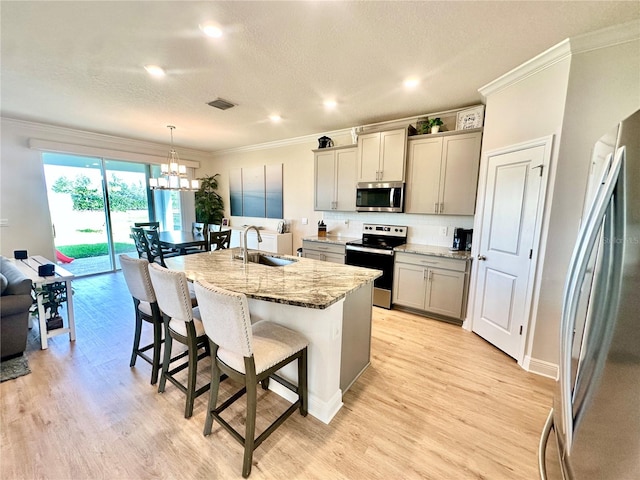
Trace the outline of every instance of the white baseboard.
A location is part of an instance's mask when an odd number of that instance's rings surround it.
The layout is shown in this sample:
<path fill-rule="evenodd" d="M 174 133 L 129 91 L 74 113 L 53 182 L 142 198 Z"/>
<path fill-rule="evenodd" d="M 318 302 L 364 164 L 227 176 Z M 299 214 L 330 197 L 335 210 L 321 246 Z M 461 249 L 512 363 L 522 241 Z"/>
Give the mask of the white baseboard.
<path fill-rule="evenodd" d="M 309 392 L 308 407 L 308 413 L 324 423 L 329 424 L 332 419 L 342 406 L 342 392 L 339 388 L 335 393 L 330 400 L 326 402 Z M 294 403 L 297 399 L 297 395 L 290 390 L 273 380 L 269 383 L 269 389 L 291 402 Z"/>
<path fill-rule="evenodd" d="M 540 375 L 557 380 L 559 372 L 558 365 L 553 363 L 533 358 L 527 355 L 524 360 L 523 368 L 528 371 Z"/>

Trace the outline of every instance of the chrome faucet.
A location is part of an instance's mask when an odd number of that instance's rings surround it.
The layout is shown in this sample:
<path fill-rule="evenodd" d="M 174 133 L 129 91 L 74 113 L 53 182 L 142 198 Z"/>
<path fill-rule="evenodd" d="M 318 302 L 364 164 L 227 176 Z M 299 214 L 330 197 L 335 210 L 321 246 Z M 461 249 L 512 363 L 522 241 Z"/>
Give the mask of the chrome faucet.
<path fill-rule="evenodd" d="M 262 240 L 259 229 L 255 226 L 251 225 L 253 226 L 249 226 L 244 230 L 243 239 L 243 264 L 247 265 L 248 259 L 247 236 L 247 234 L 250 229 L 254 229 L 256 231 L 258 243 L 262 243 Z"/>

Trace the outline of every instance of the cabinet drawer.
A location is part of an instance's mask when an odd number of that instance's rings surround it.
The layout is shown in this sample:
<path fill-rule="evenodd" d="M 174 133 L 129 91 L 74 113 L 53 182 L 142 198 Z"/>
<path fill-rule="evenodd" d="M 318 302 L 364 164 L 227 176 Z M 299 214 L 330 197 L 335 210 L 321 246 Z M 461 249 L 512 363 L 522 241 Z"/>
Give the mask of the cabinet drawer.
<path fill-rule="evenodd" d="M 434 268 L 439 268 L 462 272 L 466 272 L 466 261 L 453 259 L 437 256 L 396 252 L 395 257 L 395 261 L 401 263 L 406 263 L 419 266 Z"/>
<path fill-rule="evenodd" d="M 332 253 L 341 255 L 345 255 L 345 246 L 343 245 L 324 242 L 314 242 L 316 241 L 303 240 L 303 250 L 315 250 L 324 253 Z"/>

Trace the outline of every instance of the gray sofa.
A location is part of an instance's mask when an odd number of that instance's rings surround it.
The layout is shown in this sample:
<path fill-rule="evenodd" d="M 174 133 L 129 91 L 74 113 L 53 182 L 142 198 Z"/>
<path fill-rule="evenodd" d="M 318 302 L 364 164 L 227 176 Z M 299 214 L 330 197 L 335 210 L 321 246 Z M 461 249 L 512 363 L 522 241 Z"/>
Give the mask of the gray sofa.
<path fill-rule="evenodd" d="M 16 268 L 9 259 L 0 255 L 0 358 L 4 359 L 17 356 L 23 353 L 26 347 L 28 328 L 29 311 L 33 301 L 31 293 L 32 287 L 32 281 Z"/>

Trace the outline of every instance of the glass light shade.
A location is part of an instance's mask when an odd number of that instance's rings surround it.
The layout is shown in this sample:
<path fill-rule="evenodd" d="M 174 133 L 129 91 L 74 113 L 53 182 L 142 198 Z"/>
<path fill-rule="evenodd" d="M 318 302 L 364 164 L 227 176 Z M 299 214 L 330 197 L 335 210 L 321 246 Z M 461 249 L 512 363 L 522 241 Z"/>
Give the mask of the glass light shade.
<path fill-rule="evenodd" d="M 186 175 L 186 166 L 184 165 L 179 165 L 178 171 L 180 175 Z"/>
<path fill-rule="evenodd" d="M 149 185 L 151 188 L 155 188 L 158 187 L 158 179 L 156 178 L 150 178 L 149 181 Z"/>
<path fill-rule="evenodd" d="M 167 164 L 161 164 L 161 172 L 163 175 L 167 175 L 169 172 L 169 165 Z"/>
<path fill-rule="evenodd" d="M 176 162 L 171 162 L 170 165 L 170 174 L 173 174 L 171 175 L 178 173 L 178 163 Z"/>
<path fill-rule="evenodd" d="M 189 180 L 186 178 L 180 178 L 179 184 L 180 182 L 180 188 L 188 189 L 189 187 Z"/>
<path fill-rule="evenodd" d="M 199 181 L 198 179 L 195 179 L 191 180 L 191 188 L 194 190 L 198 190 L 200 187 Z"/>
<path fill-rule="evenodd" d="M 180 188 L 179 177 L 175 175 L 170 175 L 169 178 L 169 188 L 176 189 Z"/>
<path fill-rule="evenodd" d="M 158 178 L 158 186 L 161 188 L 167 188 L 168 186 L 168 182 L 167 178 Z"/>

